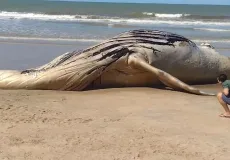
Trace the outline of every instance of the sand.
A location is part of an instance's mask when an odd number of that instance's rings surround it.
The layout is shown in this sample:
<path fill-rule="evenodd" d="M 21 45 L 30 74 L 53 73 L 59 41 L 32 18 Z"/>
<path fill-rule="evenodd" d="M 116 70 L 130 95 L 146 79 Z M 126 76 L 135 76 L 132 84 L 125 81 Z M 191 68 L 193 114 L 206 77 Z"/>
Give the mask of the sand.
<path fill-rule="evenodd" d="M 116 89 L 107 89 L 79 92 L 49 91 L 5 90 L 0 90 L 0 160 L 60 160 L 125 160 L 129 159 L 158 160 L 230 160 L 230 119 L 217 117 L 222 111 L 215 97 L 200 96 L 174 91 L 149 88 L 118 88 Z M 201 87 L 207 90 L 217 91 L 219 88 L 214 85 Z"/>

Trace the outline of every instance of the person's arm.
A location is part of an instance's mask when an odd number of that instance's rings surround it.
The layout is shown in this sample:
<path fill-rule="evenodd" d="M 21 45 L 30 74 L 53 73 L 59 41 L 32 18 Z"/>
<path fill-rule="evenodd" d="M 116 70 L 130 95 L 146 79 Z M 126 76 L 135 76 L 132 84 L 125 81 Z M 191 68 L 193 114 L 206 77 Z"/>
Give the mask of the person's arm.
<path fill-rule="evenodd" d="M 224 88 L 223 91 L 224 95 L 226 95 L 226 97 L 229 93 L 229 89 L 228 88 Z"/>

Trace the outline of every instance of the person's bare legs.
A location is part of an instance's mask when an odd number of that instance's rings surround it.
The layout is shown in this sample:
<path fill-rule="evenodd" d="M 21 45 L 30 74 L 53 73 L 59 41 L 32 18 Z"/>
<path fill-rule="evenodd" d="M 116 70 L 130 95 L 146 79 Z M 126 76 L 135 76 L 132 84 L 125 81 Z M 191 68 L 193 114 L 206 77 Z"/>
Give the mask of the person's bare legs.
<path fill-rule="evenodd" d="M 222 94 L 221 92 L 217 94 L 217 98 L 220 104 L 221 104 L 225 111 L 225 113 L 220 115 L 221 117 L 225 117 L 230 118 L 230 111 L 228 105 L 222 100 L 222 96 L 223 92 Z"/>

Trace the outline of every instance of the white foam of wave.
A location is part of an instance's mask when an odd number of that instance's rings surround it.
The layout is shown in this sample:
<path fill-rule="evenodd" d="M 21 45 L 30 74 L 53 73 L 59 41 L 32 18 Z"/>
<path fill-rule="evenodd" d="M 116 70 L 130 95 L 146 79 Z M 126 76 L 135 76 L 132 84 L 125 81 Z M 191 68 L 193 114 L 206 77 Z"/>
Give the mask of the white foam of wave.
<path fill-rule="evenodd" d="M 144 15 L 153 16 L 154 14 L 155 17 L 162 18 L 179 18 L 188 16 L 191 14 L 166 14 L 156 13 L 146 12 L 141 13 Z"/>
<path fill-rule="evenodd" d="M 180 18 L 185 16 L 189 16 L 189 14 L 155 14 L 156 17 L 163 18 Z"/>
<path fill-rule="evenodd" d="M 128 20 L 123 20 L 123 22 L 125 22 L 133 24 L 165 24 L 178 26 L 185 25 L 193 26 L 200 25 L 207 25 L 224 26 L 230 26 L 230 22 L 221 22 L 209 21 L 203 22 L 205 21 L 190 21 L 186 20 L 182 21 L 170 20 L 146 20 L 130 19 L 126 19 Z M 110 20 L 113 22 L 117 22 L 120 20 Z"/>
<path fill-rule="evenodd" d="M 196 30 L 202 30 L 206 31 L 219 32 L 230 32 L 230 29 L 222 29 L 208 28 L 193 28 Z"/>
<path fill-rule="evenodd" d="M 18 19 L 30 19 L 47 20 L 71 20 L 75 18 L 75 16 L 71 15 L 52 15 L 40 14 L 30 13 L 14 12 L 7 12 L 3 11 L 1 12 L 0 13 L 0 18 Z"/>
<path fill-rule="evenodd" d="M 99 23 L 104 23 L 109 24 L 107 23 L 130 24 L 140 24 L 138 25 L 148 24 L 152 25 L 157 24 L 179 25 L 213 25 L 226 26 L 230 26 L 230 22 L 224 22 L 206 21 L 207 22 L 201 21 L 191 21 L 185 20 L 181 21 L 171 20 L 163 20 L 143 19 L 129 19 L 113 17 L 109 18 L 110 17 L 102 17 L 98 18 L 98 16 L 93 17 L 95 18 L 90 18 L 94 16 L 92 15 L 55 15 L 39 14 L 31 13 L 11 12 L 7 12 L 4 11 L 0 12 L 0 19 L 26 19 L 50 21 L 67 21 L 80 22 Z"/>
<path fill-rule="evenodd" d="M 151 16 L 156 14 L 149 12 L 148 12 L 142 12 L 143 15 L 146 15 Z"/>

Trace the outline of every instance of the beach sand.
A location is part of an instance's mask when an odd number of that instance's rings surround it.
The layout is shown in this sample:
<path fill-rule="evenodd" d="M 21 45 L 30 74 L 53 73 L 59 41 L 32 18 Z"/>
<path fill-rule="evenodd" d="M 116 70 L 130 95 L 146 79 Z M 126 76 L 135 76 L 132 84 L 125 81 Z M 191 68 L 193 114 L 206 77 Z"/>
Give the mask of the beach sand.
<path fill-rule="evenodd" d="M 98 159 L 103 160 L 141 159 L 150 160 L 155 159 L 164 160 L 168 159 L 173 160 L 183 159 L 190 160 L 211 160 L 215 159 L 222 160 L 229 160 L 230 154 L 230 119 L 217 117 L 222 110 L 215 97 L 200 96 L 174 91 L 149 88 L 119 88 L 115 89 L 108 89 L 78 92 L 50 91 L 0 90 L 0 99 L 1 103 L 0 108 L 0 159 L 7 160 L 28 160 L 42 159 L 46 160 L 50 159 L 61 160 L 82 159 L 87 160 Z M 214 86 L 206 86 L 206 90 L 207 88 L 219 90 Z"/>
<path fill-rule="evenodd" d="M 49 91 L 7 90 L 0 90 L 0 160 L 77 160 L 125 160 L 129 159 L 158 160 L 230 160 L 230 119 L 217 117 L 223 111 L 215 97 L 201 96 L 174 91 L 149 88 L 116 88 L 77 92 Z M 36 60 L 30 60 L 28 65 L 24 58 L 31 54 L 34 56 L 39 52 L 37 45 L 31 44 L 21 44 L 22 49 L 15 49 L 19 44 L 7 44 L 0 43 L 0 53 L 4 58 L 3 50 L 8 53 L 9 59 L 5 61 L 9 68 L 21 68 L 37 63 L 42 64 L 46 57 L 44 54 L 53 53 L 59 49 L 60 52 L 69 49 L 76 48 L 74 45 L 63 48 L 53 47 L 55 50 L 50 49 L 48 53 L 43 52 Z M 217 92 L 221 88 L 216 85 L 197 86 L 205 90 Z M 20 63 L 10 63 L 15 56 L 19 56 Z M 17 51 L 18 55 L 8 52 L 11 50 Z M 28 53 L 28 50 L 34 50 L 35 52 Z M 1 63 L 4 61 L 0 55 Z M 21 56 L 23 53 L 28 55 Z M 21 51 L 27 49 L 24 53 Z"/>

